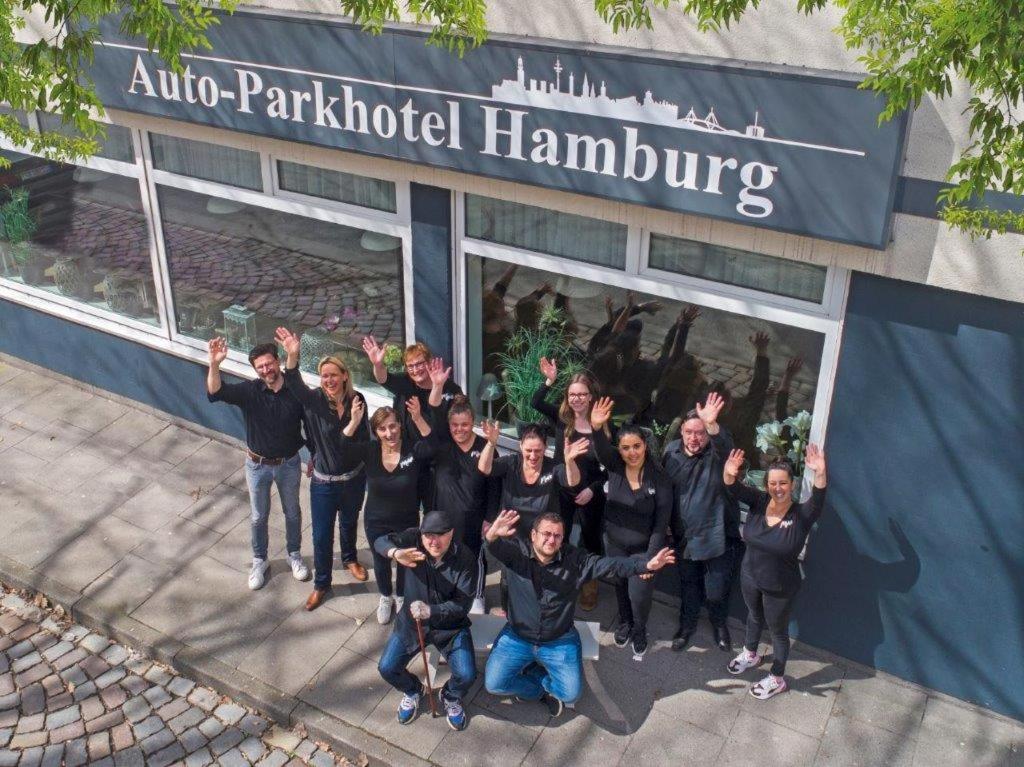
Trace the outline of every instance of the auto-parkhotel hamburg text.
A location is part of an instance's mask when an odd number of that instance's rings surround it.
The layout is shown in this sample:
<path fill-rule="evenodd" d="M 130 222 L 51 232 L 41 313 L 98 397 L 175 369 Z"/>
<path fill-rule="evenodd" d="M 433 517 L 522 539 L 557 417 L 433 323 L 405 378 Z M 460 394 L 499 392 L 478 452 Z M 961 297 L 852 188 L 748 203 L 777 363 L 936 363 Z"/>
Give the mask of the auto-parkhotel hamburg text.
<path fill-rule="evenodd" d="M 682 150 L 674 147 L 657 148 L 640 140 L 639 128 L 624 124 L 617 139 L 554 130 L 541 124 L 544 109 L 530 110 L 499 106 L 475 97 L 474 105 L 483 111 L 483 139 L 479 153 L 509 160 L 613 177 L 636 183 L 662 183 L 673 189 L 720 196 L 730 173 L 740 182 L 735 210 L 748 218 L 766 218 L 775 209 L 772 199 L 760 193 L 770 189 L 778 174 L 778 167 L 759 162 Z M 392 139 L 398 135 L 404 141 L 452 151 L 463 151 L 461 130 L 464 102 L 456 98 L 445 100 L 446 110 L 430 111 L 418 108 L 412 95 L 397 110 L 388 104 L 370 102 L 356 97 L 351 86 L 309 77 L 307 89 L 286 88 L 269 83 L 262 73 L 240 66 L 233 67 L 234 77 L 228 85 L 207 74 L 197 74 L 189 64 L 180 76 L 163 68 L 148 67 L 142 56 L 136 55 L 128 94 L 213 108 L 230 101 L 237 113 L 245 115 L 262 112 L 272 119 Z M 572 99 L 597 98 L 592 86 L 583 85 L 584 95 L 577 95 L 571 79 L 568 92 L 547 90 L 540 91 L 546 99 L 555 96 Z M 502 89 L 525 91 L 521 60 L 518 77 L 494 88 L 495 101 L 504 101 Z"/>

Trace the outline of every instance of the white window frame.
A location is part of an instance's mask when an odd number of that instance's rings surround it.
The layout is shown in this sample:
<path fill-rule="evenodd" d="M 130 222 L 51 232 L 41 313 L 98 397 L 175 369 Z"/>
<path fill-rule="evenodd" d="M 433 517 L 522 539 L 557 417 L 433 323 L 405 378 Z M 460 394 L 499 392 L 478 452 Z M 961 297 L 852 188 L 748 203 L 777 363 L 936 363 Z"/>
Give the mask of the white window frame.
<path fill-rule="evenodd" d="M 665 299 L 696 304 L 766 321 L 822 333 L 823 341 L 818 381 L 813 403 L 810 439 L 819 444 L 824 440 L 835 379 L 850 279 L 850 270 L 829 266 L 821 304 L 650 268 L 646 266 L 649 254 L 650 232 L 630 223 L 627 239 L 626 269 L 621 270 L 465 237 L 465 194 L 457 191 L 455 197 L 453 265 L 453 325 L 456 336 L 455 354 L 458 383 L 468 392 L 467 256 L 472 255 L 633 290 Z M 515 447 L 514 440 L 502 437 L 502 446 Z M 805 490 L 811 479 L 805 476 Z"/>

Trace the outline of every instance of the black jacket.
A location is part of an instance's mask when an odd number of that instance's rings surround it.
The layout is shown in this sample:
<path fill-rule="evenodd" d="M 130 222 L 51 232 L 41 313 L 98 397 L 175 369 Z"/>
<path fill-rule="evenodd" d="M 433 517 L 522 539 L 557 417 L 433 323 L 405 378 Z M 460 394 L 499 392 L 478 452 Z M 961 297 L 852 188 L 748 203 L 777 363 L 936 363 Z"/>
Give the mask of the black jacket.
<path fill-rule="evenodd" d="M 715 558 L 725 552 L 727 529 L 730 525 L 732 501 L 727 496 L 722 478 L 724 463 L 732 447 L 732 441 L 726 430 L 720 429 L 719 433 L 710 437 L 708 445 L 699 453 L 692 456 L 686 455 L 680 440 L 675 440 L 666 447 L 663 466 L 674 484 L 675 499 L 671 528 L 677 544 L 685 543 L 684 557 L 691 560 L 702 561 Z"/>
<path fill-rule="evenodd" d="M 353 471 L 362 464 L 358 459 L 342 460 L 341 431 L 349 424 L 352 402 L 357 398 L 365 400 L 357 391 L 345 402 L 343 415 L 339 418 L 337 411 L 331 408 L 329 400 L 321 389 L 310 389 L 304 383 L 298 368 L 284 370 L 285 385 L 302 406 L 305 414 L 305 425 L 315 469 L 324 475 L 340 475 Z M 368 419 L 365 408 L 363 418 L 353 438 L 364 441 L 369 440 Z"/>
<path fill-rule="evenodd" d="M 419 649 L 415 624 L 408 607 L 415 601 L 422 601 L 431 607 L 431 615 L 424 625 L 425 641 L 445 653 L 450 649 L 449 645 L 462 630 L 470 628 L 468 612 L 474 597 L 477 562 L 471 551 L 454 540 L 448 551 L 436 565 L 428 553 L 427 560 L 407 569 L 403 590 L 404 604 L 396 619 L 394 633 L 400 637 L 407 652 Z M 393 548 L 416 548 L 426 553 L 422 546 L 419 528 L 410 528 L 400 532 L 387 534 L 376 539 L 374 549 L 384 557 Z"/>
<path fill-rule="evenodd" d="M 517 536 L 501 538 L 487 544 L 487 551 L 506 566 L 509 598 L 508 621 L 517 636 L 529 642 L 542 643 L 558 639 L 572 629 L 576 601 L 583 582 L 602 577 L 626 577 L 647 572 L 646 565 L 648 560 L 642 557 L 599 557 L 571 545 L 565 545 L 550 563 L 544 565 L 535 558 L 531 544 Z"/>

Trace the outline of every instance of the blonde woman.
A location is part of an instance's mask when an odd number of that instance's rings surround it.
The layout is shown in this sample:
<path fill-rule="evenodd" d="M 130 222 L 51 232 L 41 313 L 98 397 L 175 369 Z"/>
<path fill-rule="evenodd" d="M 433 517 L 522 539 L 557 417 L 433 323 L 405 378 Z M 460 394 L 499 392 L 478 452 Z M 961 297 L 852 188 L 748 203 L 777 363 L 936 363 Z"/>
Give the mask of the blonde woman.
<path fill-rule="evenodd" d="M 312 454 L 310 496 L 314 558 L 314 588 L 305 605 L 305 610 L 315 610 L 327 597 L 331 588 L 333 564 L 333 529 L 337 519 L 343 565 L 357 581 L 366 581 L 368 577 L 365 567 L 357 561 L 356 546 L 358 522 L 366 487 L 366 479 L 363 464 L 358 458 L 344 456 L 341 447 L 341 432 L 350 423 L 354 403 L 363 401 L 362 395 L 355 391 L 348 368 L 338 356 L 326 356 L 317 365 L 321 385 L 313 390 L 305 386 L 299 370 L 300 338 L 284 328 L 277 328 L 276 339 L 287 352 L 285 384 L 303 407 L 309 446 Z M 365 408 L 363 406 L 357 433 L 364 440 L 369 435 Z"/>

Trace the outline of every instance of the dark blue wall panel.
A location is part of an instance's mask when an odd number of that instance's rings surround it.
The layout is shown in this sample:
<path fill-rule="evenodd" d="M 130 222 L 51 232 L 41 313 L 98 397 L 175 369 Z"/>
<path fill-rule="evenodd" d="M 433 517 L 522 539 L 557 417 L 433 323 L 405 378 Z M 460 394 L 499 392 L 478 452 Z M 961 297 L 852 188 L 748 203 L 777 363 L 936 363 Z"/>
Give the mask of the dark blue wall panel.
<path fill-rule="evenodd" d="M 1024 616 L 1024 312 L 1020 305 L 858 274 L 853 278 L 828 433 L 829 485 L 828 508 L 810 544 L 804 588 L 795 614 L 800 638 L 810 644 L 1018 718 L 1024 718 L 1024 663 L 1021 659 Z"/>
<path fill-rule="evenodd" d="M 0 351 L 26 360 L 84 382 L 149 405 L 176 416 L 236 437 L 244 438 L 244 427 L 239 409 L 219 403 L 209 403 L 206 398 L 205 382 L 206 368 L 189 361 L 0 299 Z M 238 380 L 226 376 L 224 380 Z"/>
<path fill-rule="evenodd" d="M 451 194 L 449 190 L 412 183 L 411 188 L 412 247 L 414 294 L 414 311 L 417 339 L 427 344 L 435 354 L 449 361 L 453 358 L 451 244 Z"/>

